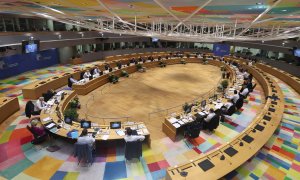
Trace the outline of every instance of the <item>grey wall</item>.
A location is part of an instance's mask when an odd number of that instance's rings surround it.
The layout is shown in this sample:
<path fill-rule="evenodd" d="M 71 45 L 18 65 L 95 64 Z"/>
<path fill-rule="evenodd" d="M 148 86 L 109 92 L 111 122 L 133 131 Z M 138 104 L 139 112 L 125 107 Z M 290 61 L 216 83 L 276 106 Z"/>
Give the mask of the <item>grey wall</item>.
<path fill-rule="evenodd" d="M 70 63 L 70 59 L 71 59 L 74 53 L 76 53 L 76 51 L 74 47 L 71 47 L 70 46 L 66 47 L 58 48 L 59 58 L 61 64 L 65 64 Z"/>

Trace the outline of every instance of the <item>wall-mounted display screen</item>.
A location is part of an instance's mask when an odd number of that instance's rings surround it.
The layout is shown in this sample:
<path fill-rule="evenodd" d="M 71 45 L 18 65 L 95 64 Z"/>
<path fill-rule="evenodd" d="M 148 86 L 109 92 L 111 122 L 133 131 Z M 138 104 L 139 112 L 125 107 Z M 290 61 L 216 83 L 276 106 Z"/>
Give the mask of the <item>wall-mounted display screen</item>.
<path fill-rule="evenodd" d="M 300 49 L 295 49 L 294 52 L 294 56 L 299 57 L 300 57 Z"/>
<path fill-rule="evenodd" d="M 39 46 L 40 41 L 38 40 L 35 40 L 31 41 L 22 41 L 22 52 L 25 53 L 29 53 L 38 52 L 39 50 L 39 48 L 40 44 Z"/>
<path fill-rule="evenodd" d="M 159 39 L 157 38 L 152 38 L 152 42 L 158 42 Z"/>

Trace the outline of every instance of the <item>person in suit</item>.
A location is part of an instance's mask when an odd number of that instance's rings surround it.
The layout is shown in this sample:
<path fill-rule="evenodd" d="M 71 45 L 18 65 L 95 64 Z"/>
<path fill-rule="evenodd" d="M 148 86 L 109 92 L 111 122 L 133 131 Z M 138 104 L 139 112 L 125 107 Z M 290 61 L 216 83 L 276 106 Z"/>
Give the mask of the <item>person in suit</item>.
<path fill-rule="evenodd" d="M 68 78 L 68 87 L 70 87 L 71 88 L 73 84 L 79 82 L 75 79 L 74 78 L 72 75 Z"/>
<path fill-rule="evenodd" d="M 40 98 L 36 101 L 35 108 L 39 113 L 42 111 L 42 110 L 48 108 L 46 106 L 46 102 L 44 101 L 44 97 L 38 97 Z"/>
<path fill-rule="evenodd" d="M 95 140 L 92 136 L 88 135 L 88 131 L 85 127 L 82 131 L 81 135 L 78 137 L 77 142 L 81 144 L 87 144 L 92 148 L 93 148 L 95 144 Z"/>
<path fill-rule="evenodd" d="M 229 96 L 228 99 L 230 99 L 232 102 L 233 103 L 235 104 L 240 97 L 237 91 L 238 90 L 234 90 L 234 95 L 233 96 Z"/>
<path fill-rule="evenodd" d="M 141 141 L 143 141 L 145 138 L 145 136 L 139 135 L 133 135 L 133 130 L 131 128 L 127 128 L 126 130 L 126 134 L 124 138 L 125 142 Z"/>
<path fill-rule="evenodd" d="M 213 109 L 211 108 L 209 111 L 209 113 L 205 119 L 204 117 L 204 122 L 207 123 L 209 123 L 212 118 L 216 115 Z"/>
<path fill-rule="evenodd" d="M 90 78 L 91 74 L 90 74 L 89 70 L 86 70 L 86 71 L 83 76 L 84 79 L 86 79 Z"/>
<path fill-rule="evenodd" d="M 94 69 L 92 74 L 95 75 L 99 74 L 97 75 L 99 75 L 101 71 L 97 65 L 96 65 Z"/>
<path fill-rule="evenodd" d="M 249 90 L 246 85 L 243 85 L 243 86 L 240 92 L 240 95 L 245 99 L 249 93 Z"/>

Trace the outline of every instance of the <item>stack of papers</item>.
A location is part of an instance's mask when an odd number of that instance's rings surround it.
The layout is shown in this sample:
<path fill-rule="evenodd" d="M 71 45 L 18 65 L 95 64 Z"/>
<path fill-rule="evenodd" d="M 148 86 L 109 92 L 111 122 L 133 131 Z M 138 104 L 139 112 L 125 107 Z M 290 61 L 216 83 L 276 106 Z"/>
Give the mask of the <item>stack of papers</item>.
<path fill-rule="evenodd" d="M 124 136 L 125 134 L 123 130 L 116 130 L 116 133 L 120 136 Z"/>
<path fill-rule="evenodd" d="M 149 134 L 149 133 L 148 129 L 143 129 L 143 133 L 145 134 Z"/>
<path fill-rule="evenodd" d="M 185 124 L 184 123 L 184 122 L 180 120 L 177 122 L 181 125 Z"/>
<path fill-rule="evenodd" d="M 137 130 L 137 134 L 139 135 L 143 135 L 143 131 L 141 130 Z"/>
<path fill-rule="evenodd" d="M 177 123 L 173 123 L 173 125 L 175 128 L 179 128 L 181 125 L 180 124 L 176 122 Z"/>
<path fill-rule="evenodd" d="M 109 135 L 102 135 L 101 139 L 103 140 L 107 140 L 109 137 Z"/>
<path fill-rule="evenodd" d="M 178 121 L 176 118 L 173 117 L 169 119 L 170 123 L 172 124 Z"/>
<path fill-rule="evenodd" d="M 46 126 L 48 129 L 49 129 L 53 127 L 54 125 L 55 127 L 55 123 L 51 123 Z"/>
<path fill-rule="evenodd" d="M 53 120 L 49 117 L 42 119 L 43 122 L 46 122 L 51 120 Z"/>

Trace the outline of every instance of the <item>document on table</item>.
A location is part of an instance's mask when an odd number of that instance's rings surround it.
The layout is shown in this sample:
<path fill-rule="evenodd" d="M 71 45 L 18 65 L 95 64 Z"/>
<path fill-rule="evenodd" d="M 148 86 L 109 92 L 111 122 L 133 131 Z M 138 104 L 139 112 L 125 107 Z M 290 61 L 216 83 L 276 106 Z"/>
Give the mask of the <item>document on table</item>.
<path fill-rule="evenodd" d="M 54 125 L 55 127 L 55 123 L 51 123 L 46 126 L 48 129 L 49 129 L 53 127 Z"/>
<path fill-rule="evenodd" d="M 124 136 L 125 134 L 123 130 L 116 130 L 116 133 L 120 136 Z"/>
<path fill-rule="evenodd" d="M 46 122 L 51 120 L 53 120 L 49 117 L 42 119 L 43 122 Z"/>
<path fill-rule="evenodd" d="M 107 140 L 109 137 L 109 135 L 102 135 L 101 139 L 103 140 Z"/>
<path fill-rule="evenodd" d="M 141 130 L 137 130 L 137 134 L 140 135 L 144 134 L 143 133 L 143 131 Z"/>
<path fill-rule="evenodd" d="M 148 129 L 143 129 L 143 133 L 145 134 L 149 134 L 149 133 Z"/>
<path fill-rule="evenodd" d="M 173 125 L 175 128 L 179 128 L 181 125 L 180 124 L 176 122 L 177 123 L 173 123 Z"/>
<path fill-rule="evenodd" d="M 172 124 L 178 121 L 176 118 L 173 117 L 172 116 L 169 120 L 171 124 Z"/>
<path fill-rule="evenodd" d="M 177 122 L 181 125 L 185 124 L 184 123 L 184 122 L 180 120 Z"/>

